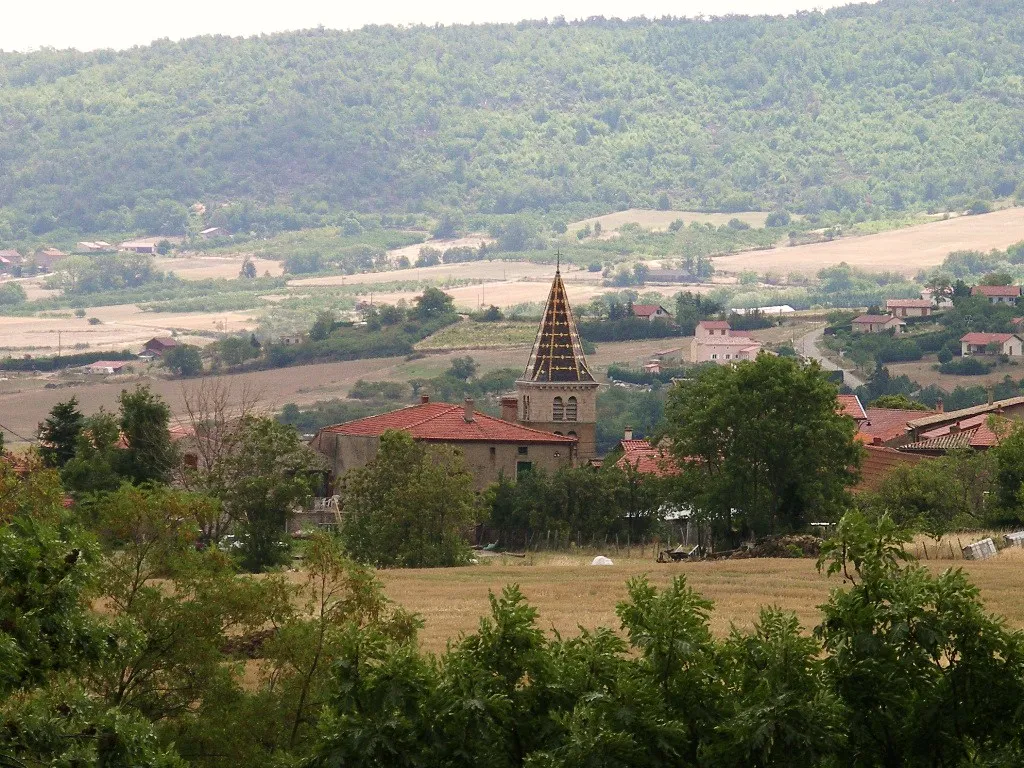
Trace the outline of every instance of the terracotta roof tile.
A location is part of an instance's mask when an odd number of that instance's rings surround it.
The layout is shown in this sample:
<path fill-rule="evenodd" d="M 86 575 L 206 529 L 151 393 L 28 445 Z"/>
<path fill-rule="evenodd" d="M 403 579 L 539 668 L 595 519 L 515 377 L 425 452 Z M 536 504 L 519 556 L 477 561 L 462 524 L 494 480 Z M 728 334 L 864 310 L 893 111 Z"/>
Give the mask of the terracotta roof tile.
<path fill-rule="evenodd" d="M 932 301 L 929 299 L 888 299 L 886 302 L 886 307 L 889 308 L 893 307 L 900 308 L 932 308 Z"/>
<path fill-rule="evenodd" d="M 653 445 L 647 440 L 623 440 L 619 442 L 623 449 L 623 454 L 615 464 L 622 469 L 627 465 L 631 466 L 638 472 L 642 474 L 649 474 L 661 477 L 678 474 L 680 469 L 670 454 L 661 448 Z"/>
<path fill-rule="evenodd" d="M 659 305 L 653 305 L 633 304 L 633 315 L 640 317 L 648 317 L 656 314 L 659 309 L 667 312 L 664 308 Z"/>
<path fill-rule="evenodd" d="M 914 410 L 875 408 L 869 407 L 864 410 L 867 420 L 860 424 L 857 439 L 868 444 L 875 442 L 887 443 L 903 437 L 908 431 L 908 422 L 915 418 L 923 418 L 936 413 Z"/>
<path fill-rule="evenodd" d="M 960 341 L 970 344 L 1004 343 L 1008 340 L 1016 336 L 1016 334 L 1006 333 L 994 333 L 972 332 L 966 334 L 960 338 Z"/>
<path fill-rule="evenodd" d="M 464 417 L 464 406 L 438 402 L 418 404 L 382 414 L 322 428 L 321 432 L 359 436 L 378 436 L 389 430 L 405 431 L 416 440 L 452 442 L 498 442 L 527 444 L 531 443 L 570 444 L 577 442 L 575 437 L 557 435 L 499 419 L 474 411 L 473 422 L 467 422 Z M 567 428 L 571 428 L 572 423 L 566 422 Z"/>
<path fill-rule="evenodd" d="M 872 315 L 867 314 L 856 317 L 851 323 L 868 324 L 884 323 L 892 321 L 898 321 L 898 319 L 890 315 Z"/>
<path fill-rule="evenodd" d="M 1018 297 L 1022 294 L 1020 286 L 997 286 L 977 285 L 971 288 L 971 295 L 979 295 L 989 297 L 998 297 L 1003 296 Z"/>
<path fill-rule="evenodd" d="M 859 482 L 852 489 L 854 493 L 878 490 L 887 475 L 898 465 L 915 464 L 929 457 L 923 454 L 905 453 L 895 449 L 882 446 L 866 445 L 860 468 L 861 476 Z"/>
<path fill-rule="evenodd" d="M 864 408 L 858 396 L 854 395 L 841 395 L 836 396 L 839 404 L 839 411 L 844 414 L 859 421 L 867 418 Z"/>

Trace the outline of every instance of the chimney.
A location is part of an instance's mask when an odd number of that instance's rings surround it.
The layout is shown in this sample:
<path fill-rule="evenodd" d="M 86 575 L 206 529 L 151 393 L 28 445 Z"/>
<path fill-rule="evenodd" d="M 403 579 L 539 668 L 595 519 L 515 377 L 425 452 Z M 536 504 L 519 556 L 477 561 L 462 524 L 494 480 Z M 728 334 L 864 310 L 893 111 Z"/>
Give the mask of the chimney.
<path fill-rule="evenodd" d="M 988 405 L 993 405 L 994 399 L 994 387 L 990 385 L 987 389 L 988 397 Z"/>
<path fill-rule="evenodd" d="M 503 421 L 514 423 L 517 421 L 518 411 L 518 398 L 514 396 L 506 396 L 501 398 L 501 417 Z"/>
<path fill-rule="evenodd" d="M 960 432 L 960 427 L 959 423 L 955 423 L 949 426 L 949 434 L 956 434 Z"/>
<path fill-rule="evenodd" d="M 468 423 L 472 423 L 474 420 L 474 399 L 466 397 L 464 401 L 464 420 Z"/>
<path fill-rule="evenodd" d="M 883 439 L 879 436 L 875 436 L 872 441 L 872 445 L 880 446 L 883 445 Z"/>
<path fill-rule="evenodd" d="M 429 403 L 430 400 L 429 395 L 425 394 L 421 394 L 420 398 L 420 402 L 421 404 L 425 404 Z"/>
<path fill-rule="evenodd" d="M 624 435 L 623 439 L 627 441 L 633 440 L 633 432 L 631 426 L 626 426 L 624 431 Z"/>
<path fill-rule="evenodd" d="M 936 402 L 935 409 L 937 412 L 942 413 L 944 412 L 944 402 L 940 397 Z"/>

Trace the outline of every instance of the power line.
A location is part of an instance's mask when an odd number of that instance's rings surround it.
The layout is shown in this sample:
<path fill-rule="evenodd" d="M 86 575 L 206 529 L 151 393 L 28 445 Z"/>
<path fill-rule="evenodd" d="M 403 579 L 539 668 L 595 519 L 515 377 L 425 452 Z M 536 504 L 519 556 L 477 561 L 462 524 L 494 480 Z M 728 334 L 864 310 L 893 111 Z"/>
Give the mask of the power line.
<path fill-rule="evenodd" d="M 23 436 L 1 423 L 0 424 L 0 428 L 21 440 L 28 443 L 32 443 L 37 442 L 35 438 L 30 439 Z"/>

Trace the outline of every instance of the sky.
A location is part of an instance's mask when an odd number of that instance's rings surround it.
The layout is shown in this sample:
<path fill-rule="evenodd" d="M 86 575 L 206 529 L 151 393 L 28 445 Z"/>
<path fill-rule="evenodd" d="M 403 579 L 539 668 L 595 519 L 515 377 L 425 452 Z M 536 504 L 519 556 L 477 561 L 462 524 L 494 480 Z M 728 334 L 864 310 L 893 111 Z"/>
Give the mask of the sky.
<path fill-rule="evenodd" d="M 510 3 L 481 2 L 477 0 L 378 0 L 369 3 L 350 0 L 97 0 L 38 0 L 28 2 L 9 0 L 0 20 L 0 50 L 28 51 L 43 47 L 91 49 L 104 48 L 126 48 L 164 38 L 174 40 L 206 34 L 245 36 L 321 26 L 338 29 L 354 29 L 370 24 L 411 24 L 504 22 L 565 16 L 568 20 L 593 16 L 620 17 L 645 16 L 649 17 L 742 14 L 788 14 L 799 10 L 822 9 L 847 4 L 848 0 L 523 0 Z"/>

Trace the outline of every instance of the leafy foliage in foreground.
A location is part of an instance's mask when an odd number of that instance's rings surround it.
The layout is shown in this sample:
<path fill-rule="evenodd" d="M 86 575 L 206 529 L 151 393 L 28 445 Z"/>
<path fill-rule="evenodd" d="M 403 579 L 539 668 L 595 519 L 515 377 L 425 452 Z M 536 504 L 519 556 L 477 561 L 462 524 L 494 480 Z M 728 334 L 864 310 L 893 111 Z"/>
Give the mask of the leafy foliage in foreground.
<path fill-rule="evenodd" d="M 0 239 L 23 239 L 65 230 L 185 234 L 190 204 L 201 199 L 214 214 L 208 223 L 236 232 L 275 231 L 328 224 L 353 229 L 350 211 L 464 210 L 503 214 L 553 208 L 606 209 L 633 206 L 736 210 L 785 206 L 804 212 L 947 202 L 967 207 L 974 198 L 1012 195 L 1021 176 L 1020 105 L 1013 99 L 1022 71 L 1021 14 L 1017 2 L 888 2 L 778 18 L 549 22 L 463 27 L 371 27 L 351 32 L 320 30 L 241 39 L 207 37 L 122 51 L 6 53 L 0 55 L 0 109 L 5 117 L 0 154 L 12 169 L 0 191 Z"/>

